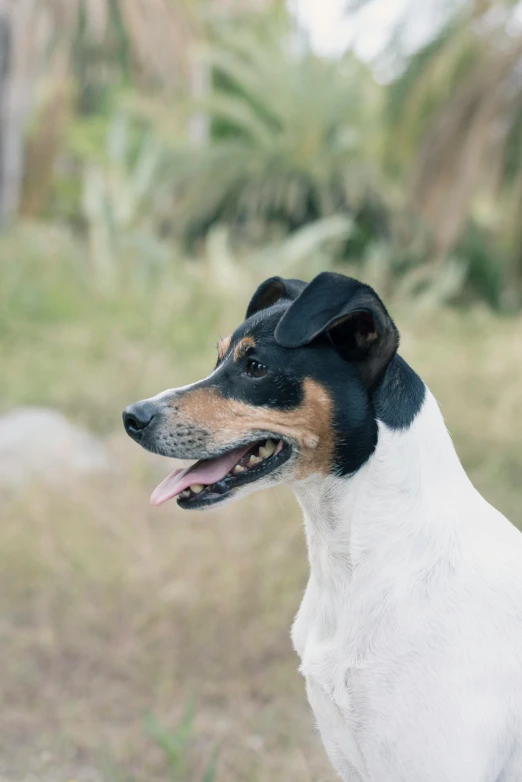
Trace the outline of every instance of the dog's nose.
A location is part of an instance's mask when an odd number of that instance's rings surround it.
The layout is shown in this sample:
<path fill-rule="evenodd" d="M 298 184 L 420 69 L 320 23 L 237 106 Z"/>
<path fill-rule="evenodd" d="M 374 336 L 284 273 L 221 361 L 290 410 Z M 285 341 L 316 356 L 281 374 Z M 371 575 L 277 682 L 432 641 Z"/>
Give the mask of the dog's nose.
<path fill-rule="evenodd" d="M 135 436 L 149 425 L 155 416 L 156 406 L 152 402 L 148 401 L 138 402 L 129 406 L 123 411 L 123 421 L 126 432 L 132 437 Z"/>

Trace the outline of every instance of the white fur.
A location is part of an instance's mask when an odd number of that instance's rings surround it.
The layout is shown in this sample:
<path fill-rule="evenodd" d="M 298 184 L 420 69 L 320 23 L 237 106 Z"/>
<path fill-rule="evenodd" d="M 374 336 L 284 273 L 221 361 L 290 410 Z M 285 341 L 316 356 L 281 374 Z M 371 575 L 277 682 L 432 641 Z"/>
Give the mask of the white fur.
<path fill-rule="evenodd" d="M 194 389 L 204 382 L 208 381 L 211 378 L 221 369 L 222 364 L 220 364 L 207 376 L 204 379 L 179 387 L 167 389 L 143 401 L 152 402 L 161 402 L 173 398 L 181 392 Z"/>
<path fill-rule="evenodd" d="M 408 429 L 397 432 L 380 423 L 377 451 L 352 478 L 326 478 L 314 476 L 293 486 L 304 512 L 311 576 L 292 633 L 311 703 L 329 758 L 345 782 L 520 782 L 522 778 L 522 535 L 474 489 L 459 461 L 434 397 L 428 392 L 421 411 Z"/>

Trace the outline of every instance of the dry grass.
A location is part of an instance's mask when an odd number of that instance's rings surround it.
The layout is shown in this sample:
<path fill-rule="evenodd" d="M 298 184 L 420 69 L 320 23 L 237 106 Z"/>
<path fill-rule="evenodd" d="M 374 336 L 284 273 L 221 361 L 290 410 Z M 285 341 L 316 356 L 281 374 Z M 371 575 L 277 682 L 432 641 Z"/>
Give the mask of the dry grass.
<path fill-rule="evenodd" d="M 59 487 L 37 486 L 12 502 L 2 498 L 0 589 L 3 662 L 0 722 L 0 777 L 10 780 L 137 782 L 198 782 L 214 746 L 220 745 L 218 782 L 332 782 L 333 778 L 313 727 L 288 632 L 305 583 L 307 568 L 298 510 L 285 489 L 258 494 L 221 512 L 188 515 L 172 504 L 155 511 L 148 504 L 149 491 L 168 469 L 167 461 L 146 455 L 120 433 L 120 409 L 128 402 L 176 383 L 188 382 L 213 364 L 215 339 L 235 326 L 244 308 L 244 297 L 210 297 L 200 287 L 184 293 L 163 291 L 160 306 L 152 307 L 145 301 L 84 304 L 69 285 L 69 303 L 60 316 L 30 321 L 27 314 L 12 311 L 0 348 L 5 406 L 19 401 L 53 404 L 105 435 L 115 468 L 109 476 Z M 498 321 L 484 313 L 439 313 L 421 318 L 394 312 L 404 336 L 402 352 L 421 373 L 440 400 L 458 448 L 479 489 L 521 526 L 522 418 L 522 321 Z M 183 777 L 169 775 L 164 756 L 144 732 L 144 714 L 153 712 L 164 726 L 174 728 L 191 696 L 198 702 L 192 747 Z"/>
<path fill-rule="evenodd" d="M 132 770 L 137 780 L 164 779 L 162 759 L 143 731 L 143 715 L 150 710 L 167 726 L 174 726 L 192 694 L 199 703 L 195 735 L 196 759 L 220 743 L 220 780 L 303 779 L 303 766 L 312 769 L 323 761 L 319 747 L 305 749 L 312 729 L 287 632 L 306 576 L 305 554 L 297 517 L 291 498 L 283 491 L 261 495 L 224 512 L 190 516 L 171 506 L 157 513 L 148 506 L 148 492 L 157 472 L 140 453 L 121 473 L 84 485 L 69 486 L 66 496 L 37 487 L 17 503 L 10 506 L 2 526 L 4 652 L 8 652 L 3 679 L 3 712 L 0 720 L 1 756 L 19 776 L 38 751 L 50 752 L 57 762 L 86 763 L 98 770 L 104 780 L 103 765 Z M 118 463 L 128 443 L 115 441 L 111 447 Z"/>

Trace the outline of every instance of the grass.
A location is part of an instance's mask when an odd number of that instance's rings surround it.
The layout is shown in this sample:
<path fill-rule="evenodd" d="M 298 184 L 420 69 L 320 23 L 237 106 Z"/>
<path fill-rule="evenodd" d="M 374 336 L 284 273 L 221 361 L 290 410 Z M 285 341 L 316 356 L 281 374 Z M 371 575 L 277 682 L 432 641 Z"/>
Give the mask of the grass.
<path fill-rule="evenodd" d="M 196 782 L 191 764 L 190 752 L 193 739 L 195 711 L 194 701 L 190 699 L 177 729 L 173 731 L 167 731 L 161 726 L 153 715 L 148 715 L 146 721 L 146 728 L 147 732 L 163 752 L 168 764 L 168 775 L 171 782 Z M 210 761 L 206 762 L 198 778 L 198 782 L 214 782 L 216 777 L 218 750 L 213 751 Z"/>
<path fill-rule="evenodd" d="M 152 487 L 169 469 L 167 462 L 137 449 L 122 433 L 120 411 L 127 403 L 173 385 L 189 382 L 214 366 L 216 338 L 227 333 L 241 320 L 251 289 L 273 269 L 259 269 L 244 289 L 221 289 L 206 265 L 178 266 L 156 286 L 123 285 L 116 296 L 102 298 L 93 294 L 79 257 L 61 237 L 26 233 L 5 238 L 0 249 L 2 288 L 0 292 L 0 397 L 2 409 L 23 403 L 55 406 L 104 437 L 114 467 L 108 475 L 58 486 L 33 485 L 15 499 L 1 498 L 0 553 L 0 597 L 3 674 L 0 686 L 0 771 L 7 779 L 92 782 L 273 782 L 334 782 L 315 731 L 288 633 L 306 581 L 307 565 L 298 509 L 285 488 L 257 494 L 224 510 L 191 515 L 172 505 L 152 510 L 147 501 Z M 413 313 L 406 303 L 392 312 L 403 334 L 402 353 L 424 377 L 440 401 L 459 453 L 480 491 L 522 528 L 522 484 L 522 320 L 496 319 L 485 311 Z M 193 697 L 198 709 L 186 711 Z"/>

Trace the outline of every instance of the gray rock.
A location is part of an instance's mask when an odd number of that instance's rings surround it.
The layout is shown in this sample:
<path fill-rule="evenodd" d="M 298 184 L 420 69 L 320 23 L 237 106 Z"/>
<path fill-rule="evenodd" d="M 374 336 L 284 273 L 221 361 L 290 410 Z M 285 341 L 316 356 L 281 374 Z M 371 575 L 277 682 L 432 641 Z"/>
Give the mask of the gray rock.
<path fill-rule="evenodd" d="M 57 482 L 75 474 L 81 475 L 108 470 L 109 463 L 104 447 L 92 434 L 67 420 L 63 415 L 51 409 L 34 407 L 19 407 L 0 417 L 0 485 L 15 488 L 37 481 Z"/>

